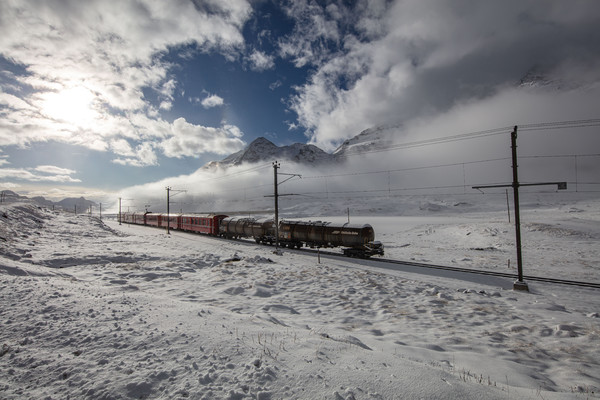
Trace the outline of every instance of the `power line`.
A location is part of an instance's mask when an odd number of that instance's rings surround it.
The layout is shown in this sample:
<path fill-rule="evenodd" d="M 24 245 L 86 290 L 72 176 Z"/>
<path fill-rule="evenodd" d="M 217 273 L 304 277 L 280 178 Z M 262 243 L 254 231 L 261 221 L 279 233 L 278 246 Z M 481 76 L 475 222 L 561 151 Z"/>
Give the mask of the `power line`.
<path fill-rule="evenodd" d="M 504 134 L 510 127 L 504 127 L 487 130 L 467 133 L 446 137 L 435 138 L 418 141 L 397 144 L 388 146 L 385 148 L 368 149 L 360 151 L 354 151 L 344 155 L 345 157 L 364 154 L 384 152 L 396 150 L 420 147 L 464 140 Z"/>
<path fill-rule="evenodd" d="M 532 124 L 527 124 L 519 125 L 519 131 L 523 131 L 546 130 L 551 129 L 574 128 L 589 127 L 600 126 L 600 119 L 587 119 L 585 120 L 578 120 L 564 121 L 548 122 Z"/>
<path fill-rule="evenodd" d="M 511 125 L 506 127 L 502 127 L 454 135 L 452 136 L 435 138 L 418 141 L 396 144 L 381 148 L 369 149 L 354 151 L 344 155 L 346 157 L 357 155 L 375 153 L 433 145 L 458 141 L 498 135 L 507 133 L 507 131 L 513 130 Z M 578 120 L 562 121 L 539 123 L 519 125 L 519 131 L 535 131 L 555 129 L 578 128 L 600 126 L 600 119 L 586 119 L 584 120 Z"/>
<path fill-rule="evenodd" d="M 463 162 L 425 166 L 396 169 L 362 172 L 346 173 L 304 177 L 303 179 L 318 179 L 335 177 L 350 176 L 354 176 L 374 174 L 396 172 L 406 172 L 410 171 L 427 169 L 440 168 L 445 168 L 454 166 L 458 166 L 481 163 L 499 161 L 505 161 L 511 159 L 507 157 L 503 157 L 505 158 L 500 158 L 483 160 Z"/>
<path fill-rule="evenodd" d="M 537 155 L 523 156 L 519 156 L 519 159 L 524 159 L 545 158 L 564 158 L 585 157 L 596 157 L 600 156 L 600 153 L 596 154 L 572 154 L 550 155 Z"/>

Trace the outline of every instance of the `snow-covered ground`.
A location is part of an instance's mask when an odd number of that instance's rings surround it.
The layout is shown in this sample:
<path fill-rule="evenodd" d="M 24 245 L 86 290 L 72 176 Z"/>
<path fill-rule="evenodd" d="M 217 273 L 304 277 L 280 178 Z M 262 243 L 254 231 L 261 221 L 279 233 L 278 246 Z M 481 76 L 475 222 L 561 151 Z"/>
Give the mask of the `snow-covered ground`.
<path fill-rule="evenodd" d="M 374 262 L 323 257 L 291 251 L 276 256 L 271 248 L 244 241 L 230 241 L 176 232 L 168 236 L 161 230 L 45 210 L 23 203 L 0 205 L 0 399 L 42 398 L 341 399 L 536 399 L 595 398 L 600 388 L 600 290 L 529 282 L 531 293 L 511 291 L 512 280 L 436 271 L 384 267 Z M 505 271 L 514 268 L 514 229 L 500 211 L 480 211 L 436 216 L 352 217 L 352 222 L 370 222 L 386 246 L 386 257 Z M 524 273 L 600 282 L 599 243 L 600 201 L 590 202 L 526 210 L 523 215 Z"/>

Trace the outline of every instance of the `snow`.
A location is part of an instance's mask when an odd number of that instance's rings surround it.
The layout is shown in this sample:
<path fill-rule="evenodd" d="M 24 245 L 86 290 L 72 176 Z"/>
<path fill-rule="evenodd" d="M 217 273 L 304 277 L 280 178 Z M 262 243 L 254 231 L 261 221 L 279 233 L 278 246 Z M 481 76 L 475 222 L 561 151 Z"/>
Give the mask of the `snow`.
<path fill-rule="evenodd" d="M 79 215 L 55 212 L 22 202 L 0 205 L 0 399 L 49 398 L 334 399 L 533 399 L 596 398 L 600 384 L 600 291 L 593 289 L 529 282 L 531 293 L 512 291 L 512 280 L 444 271 L 385 265 L 372 261 L 330 257 L 289 251 L 274 255 L 273 248 L 246 241 L 231 241 L 131 225 Z M 351 223 L 371 223 L 386 246 L 386 257 L 506 271 L 508 258 L 514 260 L 513 229 L 499 210 L 401 216 L 352 216 Z M 592 200 L 584 203 L 532 208 L 523 212 L 524 273 L 600 282 L 598 245 L 600 201 Z"/>

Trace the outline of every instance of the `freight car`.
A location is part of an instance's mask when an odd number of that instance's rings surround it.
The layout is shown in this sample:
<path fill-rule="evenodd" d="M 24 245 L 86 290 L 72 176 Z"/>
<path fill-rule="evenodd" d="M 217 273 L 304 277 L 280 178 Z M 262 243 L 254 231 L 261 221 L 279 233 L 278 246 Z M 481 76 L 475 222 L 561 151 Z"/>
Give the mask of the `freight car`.
<path fill-rule="evenodd" d="M 367 257 L 384 254 L 383 246 L 380 242 L 374 241 L 374 231 L 370 224 L 358 225 L 345 224 L 341 225 L 333 225 L 328 222 L 310 222 L 282 220 L 279 224 L 279 244 L 283 247 L 293 248 L 310 247 L 343 247 L 344 255 L 359 257 Z M 274 220 L 270 219 L 257 220 L 253 218 L 239 218 L 229 217 L 221 220 L 219 231 L 220 235 L 227 238 L 254 238 L 257 243 L 272 244 L 276 241 L 276 233 Z"/>
<path fill-rule="evenodd" d="M 219 230 L 220 236 L 231 239 L 246 238 L 254 238 L 257 243 L 272 244 L 275 242 L 275 227 L 273 219 L 238 218 L 232 217 L 228 217 L 221 220 Z"/>
<path fill-rule="evenodd" d="M 310 247 L 343 247 L 344 254 L 348 256 L 361 257 L 367 257 L 384 254 L 383 245 L 379 242 L 374 240 L 375 236 L 372 226 L 368 224 L 360 225 L 352 225 L 347 223 L 342 225 L 337 225 L 327 222 L 315 221 L 317 222 L 292 221 L 282 220 L 279 226 L 279 235 L 280 241 L 290 247 L 299 247 L 303 244 Z"/>

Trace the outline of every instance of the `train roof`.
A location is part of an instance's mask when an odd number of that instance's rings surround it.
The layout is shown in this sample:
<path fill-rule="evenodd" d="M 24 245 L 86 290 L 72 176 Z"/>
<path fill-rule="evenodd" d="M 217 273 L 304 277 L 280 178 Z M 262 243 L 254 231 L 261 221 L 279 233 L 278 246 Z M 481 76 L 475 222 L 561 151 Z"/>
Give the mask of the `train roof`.
<path fill-rule="evenodd" d="M 227 215 L 221 214 L 209 213 L 211 214 L 195 214 L 191 213 L 193 214 L 177 214 L 183 217 L 202 218 L 213 218 L 219 216 L 227 217 Z"/>
<path fill-rule="evenodd" d="M 372 228 L 371 224 L 355 224 L 345 223 L 340 225 L 329 222 L 319 221 L 299 221 L 285 220 L 281 220 L 280 223 L 286 223 L 300 225 L 326 226 L 337 227 L 344 229 L 357 229 Z"/>

